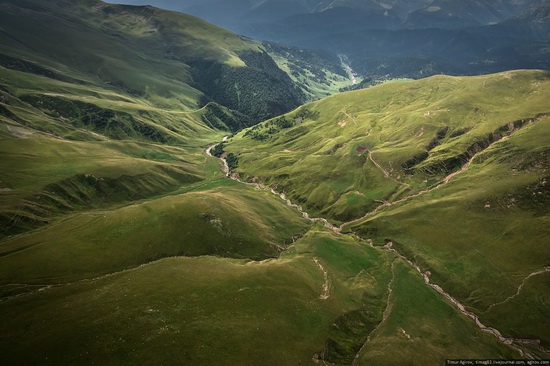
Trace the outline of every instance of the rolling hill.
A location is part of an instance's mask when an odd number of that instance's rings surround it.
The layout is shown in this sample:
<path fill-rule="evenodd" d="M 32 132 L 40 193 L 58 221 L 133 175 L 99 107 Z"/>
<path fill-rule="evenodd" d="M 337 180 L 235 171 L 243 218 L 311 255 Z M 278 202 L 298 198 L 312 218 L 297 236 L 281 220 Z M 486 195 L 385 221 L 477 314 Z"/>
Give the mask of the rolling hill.
<path fill-rule="evenodd" d="M 545 350 L 550 343 L 547 320 L 549 312 L 546 302 L 549 292 L 542 289 L 547 281 L 549 254 L 545 244 L 548 233 L 548 211 L 544 208 L 548 199 L 548 153 L 550 74 L 546 71 L 515 71 L 471 78 L 438 76 L 416 81 L 391 83 L 359 91 L 339 94 L 301 107 L 290 113 L 245 130 L 225 143 L 223 149 L 232 156 L 233 174 L 244 180 L 258 182 L 281 192 L 314 216 L 327 217 L 335 226 L 337 231 L 353 233 L 380 246 L 388 247 L 412 261 L 426 277 L 438 284 L 467 309 L 477 315 L 484 323 L 500 330 L 506 337 L 537 339 Z"/>

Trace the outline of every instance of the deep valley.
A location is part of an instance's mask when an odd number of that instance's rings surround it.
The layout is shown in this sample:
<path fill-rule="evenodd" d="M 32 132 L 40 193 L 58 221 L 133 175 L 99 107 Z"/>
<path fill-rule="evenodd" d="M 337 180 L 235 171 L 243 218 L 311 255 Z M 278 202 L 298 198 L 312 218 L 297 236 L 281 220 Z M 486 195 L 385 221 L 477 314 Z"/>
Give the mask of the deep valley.
<path fill-rule="evenodd" d="M 444 365 L 446 359 L 547 360 L 550 356 L 550 89 L 546 2 L 503 0 L 498 15 L 490 2 L 421 2 L 373 1 L 339 3 L 315 1 L 226 2 L 243 21 L 241 30 L 254 25 L 255 39 L 240 35 L 190 15 L 147 6 L 108 4 L 98 0 L 0 0 L 0 351 L 4 365 Z M 321 34 L 318 22 L 351 14 L 380 22 L 376 31 L 351 22 L 346 32 Z M 213 8 L 196 1 L 186 1 L 186 8 L 208 16 Z M 481 53 L 498 61 L 491 65 L 478 58 Z M 452 11 L 454 16 L 442 16 L 436 8 Z M 522 28 L 526 37 L 509 36 Z"/>

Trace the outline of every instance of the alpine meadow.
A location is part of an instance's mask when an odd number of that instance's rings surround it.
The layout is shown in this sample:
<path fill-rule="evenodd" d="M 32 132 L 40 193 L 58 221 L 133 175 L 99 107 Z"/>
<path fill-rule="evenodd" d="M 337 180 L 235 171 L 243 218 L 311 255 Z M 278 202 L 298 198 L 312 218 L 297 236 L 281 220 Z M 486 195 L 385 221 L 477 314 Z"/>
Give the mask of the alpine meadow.
<path fill-rule="evenodd" d="M 369 0 L 131 1 L 118 5 L 96 0 L 0 0 L 0 343 L 1 365 L 447 365 L 452 364 L 549 364 L 550 343 L 550 7 L 545 0 L 458 1 L 452 0 Z"/>

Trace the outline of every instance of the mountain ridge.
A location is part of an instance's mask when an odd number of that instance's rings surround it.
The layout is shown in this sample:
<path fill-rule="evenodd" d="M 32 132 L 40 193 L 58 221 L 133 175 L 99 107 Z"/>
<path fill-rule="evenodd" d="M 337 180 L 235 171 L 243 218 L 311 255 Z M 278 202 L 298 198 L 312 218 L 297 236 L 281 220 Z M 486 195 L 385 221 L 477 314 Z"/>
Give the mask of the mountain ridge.
<path fill-rule="evenodd" d="M 301 12 L 277 19 L 255 21 L 253 16 L 247 17 L 245 10 L 238 16 L 223 18 L 223 12 L 217 22 L 235 31 L 252 37 L 302 48 L 319 48 L 337 55 L 342 54 L 348 57 L 351 66 L 362 79 L 417 78 L 436 74 L 471 75 L 491 73 L 514 69 L 545 69 L 549 68 L 547 51 L 549 29 L 545 15 L 545 2 L 535 0 L 519 1 L 501 0 L 497 2 L 487 1 L 418 1 L 414 2 L 390 1 L 373 1 L 340 1 L 318 2 L 322 7 L 309 6 L 307 13 Z M 386 54 L 388 49 L 401 51 L 399 56 Z M 216 7 L 208 5 L 211 12 L 216 12 Z M 228 22 L 235 17 L 239 20 L 233 24 Z M 182 10 L 184 5 L 180 4 L 174 8 Z M 240 5 L 247 10 L 247 2 Z"/>

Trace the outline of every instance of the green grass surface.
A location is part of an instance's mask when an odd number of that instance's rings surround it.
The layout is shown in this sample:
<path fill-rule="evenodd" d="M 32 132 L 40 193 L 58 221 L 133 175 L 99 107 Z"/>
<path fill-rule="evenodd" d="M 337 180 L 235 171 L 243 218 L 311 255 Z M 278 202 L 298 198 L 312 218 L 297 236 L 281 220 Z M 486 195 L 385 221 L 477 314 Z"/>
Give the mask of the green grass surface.
<path fill-rule="evenodd" d="M 66 363 L 85 364 L 91 361 L 109 364 L 138 362 L 144 364 L 196 364 L 223 363 L 256 364 L 262 360 L 268 364 L 288 364 L 309 363 L 314 354 L 322 351 L 328 327 L 341 312 L 361 306 L 362 282 L 374 284 L 384 280 L 377 268 L 383 265 L 385 257 L 375 249 L 316 230 L 304 237 L 279 259 L 257 262 L 209 257 L 163 259 L 142 267 L 92 281 L 86 281 L 43 291 L 6 301 L 0 304 L 11 323 L 6 325 L 7 332 L 2 334 L 2 352 L 11 363 L 35 362 L 47 364 Z M 327 252 L 325 258 L 319 259 L 329 273 L 332 296 L 321 301 L 323 274 L 312 258 Z M 24 320 L 30 312 L 42 316 L 43 320 Z M 42 351 L 29 353 L 24 350 L 36 347 Z M 58 314 L 55 327 L 51 312 Z"/>
<path fill-rule="evenodd" d="M 212 257 L 178 258 L 161 259 L 145 266 L 93 280 L 47 289 L 0 303 L 3 326 L 1 348 L 4 359 L 11 364 L 37 363 L 42 364 L 182 364 L 199 365 L 210 364 L 275 365 L 314 364 L 314 358 L 324 357 L 338 365 L 342 358 L 353 359 L 368 335 L 381 319 L 388 293 L 387 289 L 391 276 L 391 253 L 372 248 L 365 243 L 333 234 L 315 227 L 279 258 L 260 262 Z M 467 345 L 477 341 L 477 347 L 493 357 L 509 354 L 503 346 L 494 346 L 495 340 L 478 334 L 473 339 L 467 331 L 479 332 L 450 306 L 428 290 L 428 299 L 444 312 L 428 318 L 441 327 L 437 331 L 455 334 L 453 326 L 460 324 L 460 339 Z M 415 294 L 426 292 L 415 275 L 403 268 L 394 287 L 415 285 Z M 423 353 L 426 360 L 435 364 L 443 360 L 442 348 L 424 343 L 414 350 Z M 324 276 L 319 265 L 328 273 L 329 297 L 322 300 Z M 410 297 L 413 293 L 402 289 L 394 291 Z M 370 318 L 372 323 L 362 323 Z M 448 318 L 456 320 L 449 324 Z"/>
<path fill-rule="evenodd" d="M 206 257 L 166 259 L 134 271 L 124 273 L 102 280 L 52 290 L 33 296 L 33 302 L 26 298 L 2 304 L 4 315 L 12 315 L 4 323 L 10 334 L 2 332 L 2 352 L 6 361 L 15 364 L 35 363 L 56 365 L 61 363 L 80 364 L 100 363 L 107 365 L 132 364 L 166 364 L 171 365 L 240 364 L 244 365 L 267 364 L 275 365 L 307 363 L 323 344 L 324 329 L 330 318 L 329 313 L 318 298 L 314 264 L 306 261 L 295 261 L 280 263 L 246 263 Z M 43 314 L 43 318 L 30 321 L 29 314 Z"/>
<path fill-rule="evenodd" d="M 548 297 L 547 292 L 550 282 L 550 278 L 549 273 L 543 273 L 527 279 L 517 295 L 511 294 L 509 298 L 504 299 L 499 303 L 487 311 L 483 313 L 482 317 L 483 321 L 499 324 L 500 329 L 506 333 L 514 337 L 521 337 L 535 339 L 542 336 L 547 344 L 549 337 L 548 330 L 550 326 L 547 315 L 550 311 L 548 303 Z M 522 314 L 522 317 L 514 316 L 510 314 Z"/>
<path fill-rule="evenodd" d="M 547 184 L 549 147 L 547 143 L 550 118 L 544 118 L 504 141 L 497 142 L 478 156 L 468 171 L 455 177 L 448 185 L 395 208 L 387 209 L 364 221 L 354 224 L 349 228 L 383 243 L 387 237 L 393 240 L 397 248 L 432 273 L 432 278 L 465 304 L 479 313 L 498 329 L 502 329 L 506 335 L 520 337 L 521 329 L 525 332 L 523 337 L 541 339 L 544 345 L 549 345 L 550 339 L 544 324 L 549 310 L 546 305 L 548 298 L 548 291 L 538 291 L 535 302 L 530 291 L 520 292 L 511 304 L 504 304 L 491 311 L 491 316 L 485 317 L 484 311 L 493 304 L 503 301 L 516 293 L 523 280 L 532 273 L 543 270 L 548 265 L 550 258 L 545 242 L 548 235 L 548 191 Z M 513 319 L 518 328 L 513 331 L 508 319 Z M 537 276 L 528 281 L 539 281 Z"/>
<path fill-rule="evenodd" d="M 372 334 L 356 364 L 373 365 L 405 364 L 410 365 L 434 365 L 444 363 L 445 359 L 510 359 L 519 358 L 520 354 L 499 343 L 495 337 L 482 331 L 473 324 L 470 319 L 461 314 L 457 313 L 453 306 L 443 301 L 438 293 L 425 285 L 420 275 L 414 269 L 400 261 L 396 262 L 394 272 L 394 281 L 392 285 L 392 292 L 386 320 Z"/>
<path fill-rule="evenodd" d="M 234 66 L 244 66 L 243 61 L 237 56 L 238 52 L 258 49 L 255 45 L 249 44 L 227 31 L 209 24 L 195 17 L 151 8 L 135 8 L 116 5 L 108 5 L 101 2 L 69 1 L 44 2 L 22 1 L 15 6 L 7 2 L 3 5 L 2 22 L 8 31 L 3 38 L 1 50 L 10 55 L 21 57 L 41 57 L 45 66 L 57 68 L 61 64 L 60 71 L 77 70 L 77 80 L 85 76 L 85 81 L 104 82 L 146 97 L 164 107 L 168 107 L 195 106 L 200 93 L 189 85 L 192 79 L 190 67 L 183 62 L 193 58 L 219 62 Z M 172 54 L 172 59 L 164 57 L 167 52 Z M 43 37 L 48 37 L 51 42 L 44 42 Z M 56 28 L 51 27 L 52 22 L 56 22 Z"/>
<path fill-rule="evenodd" d="M 339 59 L 335 56 L 329 57 L 321 52 L 319 53 L 314 51 L 282 46 L 263 42 L 263 46 L 281 69 L 287 73 L 303 90 L 310 100 L 316 100 L 339 92 L 339 90 L 351 86 L 352 82 L 341 67 Z"/>
<path fill-rule="evenodd" d="M 273 196 L 240 187 L 231 188 L 227 187 L 166 197 L 114 210 L 91 212 L 74 215 L 41 230 L 17 236 L 2 243 L 1 273 L 2 283 L 8 292 L 12 291 L 11 283 L 43 284 L 64 283 L 85 278 L 91 278 L 139 265 L 162 257 L 213 255 L 229 257 L 258 259 L 274 257 L 292 242 L 292 238 L 300 235 L 307 230 L 308 224 L 298 213 Z"/>

